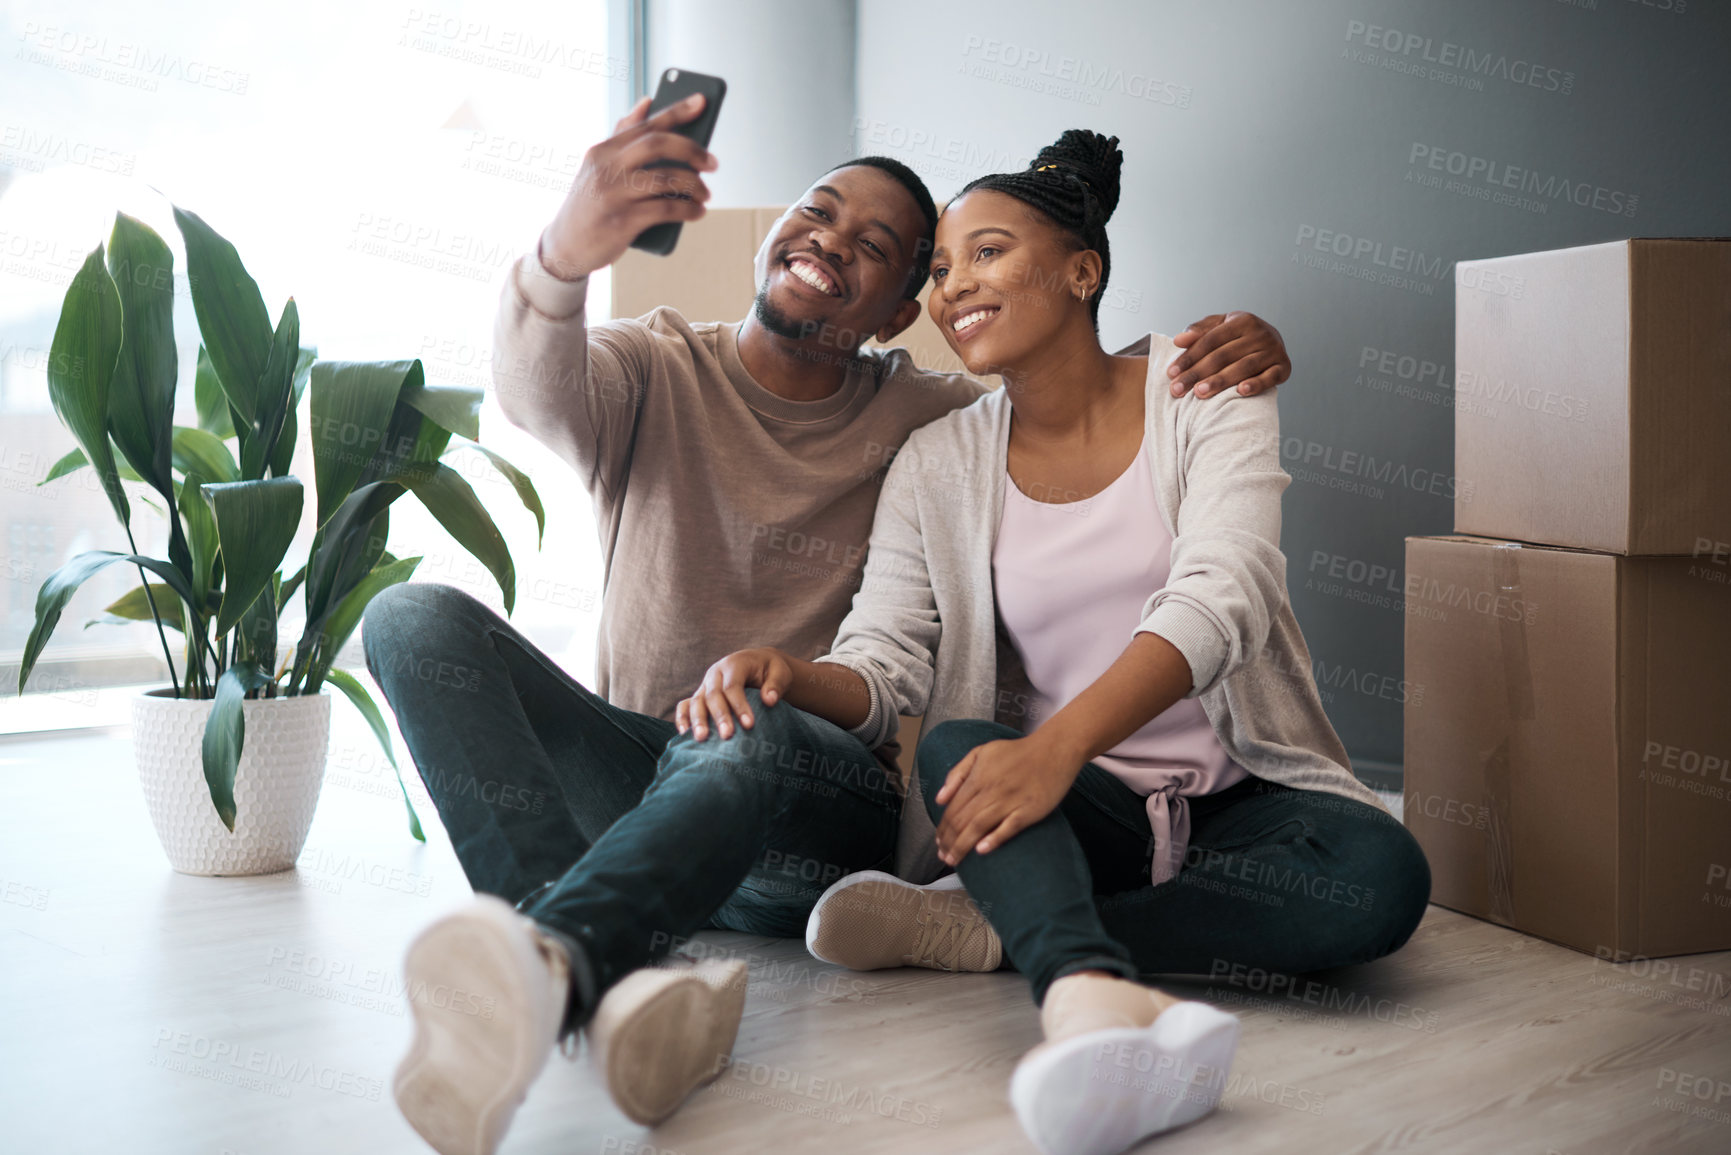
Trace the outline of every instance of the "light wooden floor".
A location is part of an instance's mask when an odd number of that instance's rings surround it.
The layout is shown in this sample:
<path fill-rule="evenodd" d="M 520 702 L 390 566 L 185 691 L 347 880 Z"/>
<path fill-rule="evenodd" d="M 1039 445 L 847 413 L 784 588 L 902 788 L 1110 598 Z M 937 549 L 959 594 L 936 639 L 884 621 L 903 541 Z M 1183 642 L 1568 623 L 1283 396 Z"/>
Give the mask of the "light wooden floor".
<path fill-rule="evenodd" d="M 330 774 L 302 866 L 292 873 L 243 880 L 184 877 L 168 869 L 145 812 L 124 733 L 0 742 L 0 1152 L 238 1155 L 424 1151 L 391 1102 L 388 1080 L 408 1036 L 398 966 L 406 941 L 430 919 L 468 896 L 468 887 L 434 820 L 424 849 L 406 837 L 394 786 L 350 714 L 339 709 Z M 1245 1034 L 1222 1110 L 1185 1131 L 1145 1144 L 1144 1152 L 1731 1152 L 1731 953 L 1620 968 L 1434 907 L 1411 944 L 1391 960 L 1322 976 L 1310 1002 L 1221 987 L 1175 987 L 1241 1012 Z M 503 1152 L 636 1155 L 781 1152 L 1029 1152 L 1004 1098 L 1015 1059 L 1038 1039 L 1035 1014 L 1017 975 L 953 976 L 912 970 L 856 975 L 810 961 L 799 943 L 708 933 L 699 946 L 749 956 L 753 985 L 732 1071 L 651 1133 L 619 1116 L 586 1066 L 554 1059 L 520 1115 Z"/>

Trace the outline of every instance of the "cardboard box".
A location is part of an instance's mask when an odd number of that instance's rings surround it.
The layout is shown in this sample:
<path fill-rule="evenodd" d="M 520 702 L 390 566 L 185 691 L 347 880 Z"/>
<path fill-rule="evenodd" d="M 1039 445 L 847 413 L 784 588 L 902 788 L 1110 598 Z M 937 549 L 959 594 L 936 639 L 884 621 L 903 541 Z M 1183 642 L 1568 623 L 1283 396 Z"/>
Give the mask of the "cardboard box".
<path fill-rule="evenodd" d="M 676 250 L 665 258 L 632 249 L 612 267 L 611 316 L 638 317 L 661 305 L 676 307 L 688 321 L 736 321 L 747 317 L 755 297 L 753 270 L 757 249 L 783 211 L 781 208 L 713 208 L 699 221 L 685 225 Z M 889 344 L 908 349 L 918 366 L 946 372 L 966 372 L 924 309 L 931 286 L 929 280 L 920 296 L 921 314 L 911 327 Z"/>
<path fill-rule="evenodd" d="M 1457 535 L 1407 538 L 1406 618 L 1405 823 L 1424 848 L 1433 872 L 1433 902 L 1603 957 L 1656 956 L 1731 948 L 1731 558 L 1630 557 Z"/>
<path fill-rule="evenodd" d="M 1639 239 L 1538 253 L 1459 263 L 1456 275 L 1456 531 L 1625 554 L 1695 554 L 1731 544 L 1731 240 Z"/>

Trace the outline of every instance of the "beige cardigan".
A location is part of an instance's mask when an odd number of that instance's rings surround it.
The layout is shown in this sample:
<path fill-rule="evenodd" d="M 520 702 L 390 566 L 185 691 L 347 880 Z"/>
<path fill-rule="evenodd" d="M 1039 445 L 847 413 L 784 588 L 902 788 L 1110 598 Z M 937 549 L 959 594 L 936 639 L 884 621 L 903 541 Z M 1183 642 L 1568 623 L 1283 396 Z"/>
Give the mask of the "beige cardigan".
<path fill-rule="evenodd" d="M 1171 397 L 1164 369 L 1180 351 L 1163 335 L 1125 352 L 1149 354 L 1145 426 L 1161 514 L 1173 536 L 1169 581 L 1149 596 L 1138 630 L 1154 632 L 1180 649 L 1192 671 L 1191 697 L 1198 697 L 1229 757 L 1257 777 L 1297 788 L 1328 793 L 1381 807 L 1377 797 L 1351 774 L 1349 758 L 1322 707 L 1306 645 L 1289 605 L 1280 545 L 1281 495 L 1291 480 L 1280 465 L 1277 394 Z M 913 432 L 890 465 L 875 516 L 862 584 L 825 660 L 858 672 L 872 692 L 871 716 L 852 732 L 873 749 L 894 738 L 899 714 L 924 715 L 927 730 L 948 719 L 998 719 L 1014 724 L 1026 698 L 1019 663 L 998 622 L 993 599 L 992 554 L 1004 498 L 1011 405 L 1002 389 Z M 943 871 L 916 781 L 903 808 L 896 873 L 915 882 L 927 882 Z"/>

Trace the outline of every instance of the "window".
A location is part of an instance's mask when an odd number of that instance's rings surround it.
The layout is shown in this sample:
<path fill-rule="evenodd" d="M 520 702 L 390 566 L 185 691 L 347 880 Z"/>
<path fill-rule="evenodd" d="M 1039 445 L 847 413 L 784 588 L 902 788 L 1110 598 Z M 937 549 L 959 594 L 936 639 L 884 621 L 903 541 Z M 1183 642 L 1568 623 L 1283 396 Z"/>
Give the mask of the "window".
<path fill-rule="evenodd" d="M 38 486 L 51 464 L 75 444 L 53 414 L 47 390 L 46 360 L 65 287 L 88 251 L 105 240 L 116 209 L 146 221 L 175 249 L 181 424 L 194 423 L 191 382 L 199 342 L 170 203 L 196 212 L 237 246 L 274 319 L 292 294 L 300 311 L 303 341 L 327 359 L 423 359 L 430 383 L 488 386 L 493 316 L 505 274 L 555 212 L 587 147 L 606 132 L 629 79 L 623 54 L 608 51 L 608 0 L 495 0 L 486 4 L 392 5 L 317 0 L 266 13 L 220 0 L 181 0 L 167 9 L 126 3 L 35 4 L 11 14 L 9 58 L 0 85 L 0 287 L 0 671 L 11 694 L 41 580 L 83 549 L 125 549 L 125 538 L 88 470 Z M 479 454 L 453 456 L 503 530 L 518 566 L 517 623 L 586 677 L 591 668 L 601 566 L 588 501 L 569 470 L 487 401 L 481 439 L 529 472 L 549 509 L 545 549 L 536 553 L 534 520 Z M 75 596 L 32 678 L 31 688 L 74 697 L 96 685 L 164 679 L 154 626 L 81 626 L 138 581 L 115 566 Z M 499 589 L 411 498 L 394 506 L 391 550 L 426 556 L 416 577 L 461 585 L 498 607 Z M 129 484 L 140 550 L 163 557 L 165 524 Z M 293 471 L 311 485 L 311 459 L 303 436 Z M 289 558 L 304 556 L 308 523 Z"/>

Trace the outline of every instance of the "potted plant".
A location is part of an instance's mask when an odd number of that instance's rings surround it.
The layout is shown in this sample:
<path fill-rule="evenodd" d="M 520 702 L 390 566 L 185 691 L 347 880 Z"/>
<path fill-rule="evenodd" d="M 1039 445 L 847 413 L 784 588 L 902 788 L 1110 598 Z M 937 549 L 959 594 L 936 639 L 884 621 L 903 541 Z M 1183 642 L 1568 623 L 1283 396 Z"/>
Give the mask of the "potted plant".
<path fill-rule="evenodd" d="M 172 325 L 174 256 L 156 231 L 119 213 L 108 243 L 90 252 L 66 293 L 50 352 L 48 374 L 51 403 L 79 446 L 52 466 L 43 484 L 80 468 L 92 467 L 126 535 L 129 551 L 89 551 L 71 559 L 43 581 L 20 668 L 20 693 L 73 593 L 92 575 L 114 564 L 137 567 L 141 583 L 94 621 L 153 621 L 169 670 L 170 686 L 139 695 L 133 706 L 135 754 L 152 822 L 175 870 L 208 875 L 263 873 L 291 868 L 303 847 L 323 779 L 332 684 L 360 710 L 395 766 L 384 718 L 360 681 L 332 664 L 376 593 L 411 576 L 421 558 L 396 558 L 386 550 L 391 504 L 411 492 L 498 580 L 508 614 L 514 605 L 515 569 L 503 536 L 471 486 L 441 459 L 462 447 L 480 452 L 507 479 L 544 532 L 544 510 L 528 477 L 477 441 L 480 390 L 427 386 L 420 361 L 330 363 L 300 345 L 298 309 L 290 297 L 273 328 L 260 293 L 232 245 L 192 213 L 175 208 L 201 342 L 194 380 L 197 426 L 173 424 L 179 363 Z M 290 473 L 304 394 L 309 394 L 316 528 L 303 564 L 285 579 L 284 562 L 308 502 L 301 480 Z M 122 481 L 141 483 L 161 501 L 139 498 L 167 519 L 167 559 L 141 556 L 133 536 L 131 501 Z M 300 637 L 279 652 L 279 625 L 297 593 L 305 608 Z M 411 834 L 425 840 L 405 789 Z M 170 653 L 169 630 L 180 634 L 180 662 Z"/>

